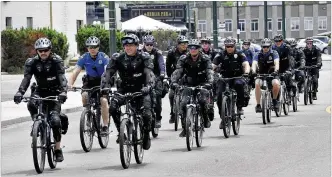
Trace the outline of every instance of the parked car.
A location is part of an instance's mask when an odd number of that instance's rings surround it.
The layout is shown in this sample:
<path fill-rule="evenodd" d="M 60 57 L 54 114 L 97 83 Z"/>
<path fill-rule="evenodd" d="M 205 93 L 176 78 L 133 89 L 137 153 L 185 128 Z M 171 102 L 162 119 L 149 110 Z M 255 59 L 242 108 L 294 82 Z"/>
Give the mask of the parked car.
<path fill-rule="evenodd" d="M 323 42 L 328 44 L 330 40 L 331 39 L 327 36 L 313 36 L 314 39 L 317 39 Z"/>
<path fill-rule="evenodd" d="M 314 45 L 318 47 L 321 51 L 322 53 L 327 54 L 328 54 L 328 44 L 321 41 L 317 39 L 314 39 L 313 44 Z M 302 49 L 306 46 L 305 39 L 301 39 L 297 44 L 296 48 L 298 48 Z"/>

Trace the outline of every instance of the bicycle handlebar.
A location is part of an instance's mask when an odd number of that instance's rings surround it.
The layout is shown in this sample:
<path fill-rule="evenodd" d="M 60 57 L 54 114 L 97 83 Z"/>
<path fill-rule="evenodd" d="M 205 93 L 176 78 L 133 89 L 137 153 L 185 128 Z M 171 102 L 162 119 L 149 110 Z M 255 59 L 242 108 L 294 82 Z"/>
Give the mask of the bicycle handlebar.
<path fill-rule="evenodd" d="M 22 101 L 25 102 L 27 102 L 31 100 L 38 100 L 49 101 L 53 101 L 58 102 L 59 100 L 58 101 L 58 96 L 49 96 L 47 97 L 42 98 L 40 97 L 23 97 Z"/>

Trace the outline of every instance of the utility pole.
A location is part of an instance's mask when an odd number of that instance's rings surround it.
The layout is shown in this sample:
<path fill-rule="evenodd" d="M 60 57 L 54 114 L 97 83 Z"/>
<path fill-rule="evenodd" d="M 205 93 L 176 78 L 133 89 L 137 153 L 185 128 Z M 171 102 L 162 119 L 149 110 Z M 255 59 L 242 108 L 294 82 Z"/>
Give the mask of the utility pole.
<path fill-rule="evenodd" d="M 53 23 L 52 10 L 52 1 L 50 1 L 50 7 L 49 5 L 50 11 L 50 28 L 53 29 Z"/>
<path fill-rule="evenodd" d="M 188 24 L 188 31 L 189 29 L 188 35 L 187 35 L 190 40 L 191 38 L 191 19 L 190 8 L 190 4 L 188 0 L 187 3 L 187 10 Z"/>
<path fill-rule="evenodd" d="M 267 1 L 264 1 L 264 38 L 268 38 L 268 24 L 267 9 Z"/>
<path fill-rule="evenodd" d="M 237 26 L 237 43 L 239 43 L 240 28 L 239 23 L 239 2 L 238 0 L 236 4 L 237 12 L 237 24 L 236 22 Z"/>
<path fill-rule="evenodd" d="M 286 38 L 285 25 L 285 17 L 286 19 L 285 14 L 285 1 L 282 1 L 282 33 L 284 38 Z"/>
<path fill-rule="evenodd" d="M 212 6 L 213 22 L 213 46 L 214 48 L 218 48 L 218 35 L 217 20 L 217 2 L 215 1 L 212 2 Z"/>
<path fill-rule="evenodd" d="M 115 5 L 115 1 L 109 1 L 109 23 L 110 37 L 109 41 L 110 53 L 109 57 L 110 56 L 116 52 L 116 18 Z"/>

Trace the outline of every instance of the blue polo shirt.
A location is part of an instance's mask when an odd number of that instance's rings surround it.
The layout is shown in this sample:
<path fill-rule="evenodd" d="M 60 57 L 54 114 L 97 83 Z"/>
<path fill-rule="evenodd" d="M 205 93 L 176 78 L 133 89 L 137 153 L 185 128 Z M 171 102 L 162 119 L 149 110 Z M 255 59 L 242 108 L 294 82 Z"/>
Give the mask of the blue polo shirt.
<path fill-rule="evenodd" d="M 98 52 L 97 56 L 95 60 L 93 60 L 88 52 L 81 56 L 77 62 L 77 66 L 78 66 L 83 69 L 84 67 L 87 75 L 93 77 L 101 77 L 104 72 L 106 67 L 109 62 L 109 58 L 106 54 L 102 52 Z"/>

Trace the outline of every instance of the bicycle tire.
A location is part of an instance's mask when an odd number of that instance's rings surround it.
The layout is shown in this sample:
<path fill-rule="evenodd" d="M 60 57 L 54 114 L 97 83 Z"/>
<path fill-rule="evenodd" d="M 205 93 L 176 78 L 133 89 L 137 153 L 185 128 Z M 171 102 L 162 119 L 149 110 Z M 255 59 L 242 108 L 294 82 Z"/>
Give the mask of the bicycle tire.
<path fill-rule="evenodd" d="M 283 85 L 281 85 L 279 95 L 279 108 L 278 109 L 274 109 L 275 111 L 276 116 L 279 117 L 281 116 L 282 109 L 282 105 L 284 100 L 283 99 L 283 94 L 284 90 Z"/>
<path fill-rule="evenodd" d="M 174 99 L 173 108 L 175 110 L 173 110 L 175 122 L 174 123 L 174 130 L 176 131 L 178 130 L 179 120 L 179 113 L 178 109 L 179 105 L 179 97 L 177 96 L 176 95 Z"/>
<path fill-rule="evenodd" d="M 158 137 L 159 133 L 159 128 L 155 128 L 155 115 L 152 122 L 152 126 L 153 125 L 151 132 L 153 137 L 156 138 Z"/>
<path fill-rule="evenodd" d="M 141 164 L 143 161 L 144 152 L 143 145 L 143 127 L 142 123 L 137 121 L 138 120 L 134 120 L 134 124 L 135 128 L 133 132 L 133 136 L 132 140 L 134 145 L 134 152 L 135 160 L 137 164 Z"/>
<path fill-rule="evenodd" d="M 272 118 L 271 116 L 272 114 L 271 107 L 272 95 L 270 91 L 269 90 L 266 94 L 266 103 L 267 107 L 266 111 L 267 109 L 266 114 L 266 119 L 268 123 L 270 123 Z"/>
<path fill-rule="evenodd" d="M 235 119 L 232 119 L 232 127 L 234 135 L 238 135 L 239 133 L 240 125 L 241 115 L 237 114 L 235 114 Z M 234 107 L 233 105 L 233 110 L 237 110 L 236 105 L 237 104 L 233 103 Z"/>
<path fill-rule="evenodd" d="M 54 150 L 55 143 L 53 135 L 53 133 L 50 127 L 48 125 L 48 131 L 49 131 L 47 136 L 48 138 L 47 149 L 47 153 L 48 163 L 51 169 L 52 169 L 56 168 L 57 162 L 54 160 L 56 159 L 55 154 L 55 148 Z"/>
<path fill-rule="evenodd" d="M 266 118 L 268 110 L 267 99 L 267 94 L 266 92 L 268 91 L 263 91 L 261 95 L 262 95 L 262 118 L 263 124 L 266 124 Z"/>
<path fill-rule="evenodd" d="M 288 115 L 289 111 L 289 101 L 288 103 L 289 99 L 289 95 L 287 91 L 283 93 L 284 100 L 283 105 L 283 110 L 285 115 Z"/>
<path fill-rule="evenodd" d="M 185 120 L 186 126 L 186 143 L 188 151 L 191 151 L 193 147 L 193 133 L 194 135 L 193 129 L 194 125 L 193 127 L 193 121 L 192 123 L 193 117 L 192 108 L 188 107 L 190 108 L 187 108 L 186 121 Z"/>
<path fill-rule="evenodd" d="M 202 142 L 204 130 L 204 126 L 203 124 L 204 124 L 202 116 L 196 111 L 195 120 L 195 129 L 194 127 L 195 133 L 196 145 L 197 147 L 201 147 L 202 146 Z"/>
<path fill-rule="evenodd" d="M 100 132 L 98 135 L 98 141 L 101 148 L 103 149 L 107 148 L 109 141 L 109 133 L 105 134 L 104 134 Z M 99 125 L 100 125 L 102 124 L 100 124 L 102 120 L 102 116 L 101 116 L 97 114 L 96 119 L 99 119 Z M 108 123 L 108 127 L 110 127 L 110 119 L 109 117 Z M 102 126 L 98 126 L 100 127 Z"/>
<path fill-rule="evenodd" d="M 84 151 L 86 152 L 90 152 L 92 148 L 93 142 L 94 131 L 93 128 L 93 124 L 91 120 L 93 119 L 93 114 L 91 114 L 90 110 L 86 110 L 86 109 L 81 113 L 80 124 L 80 139 L 81 145 Z M 89 131 L 89 137 L 88 137 L 90 141 L 87 145 L 84 138 L 85 131 L 85 124 L 86 126 L 87 124 L 87 120 L 90 119 L 89 128 L 88 133 Z"/>
<path fill-rule="evenodd" d="M 45 159 L 46 147 L 45 149 L 46 143 L 46 134 L 44 126 L 42 121 L 35 121 L 33 125 L 32 140 L 32 149 L 34 165 L 36 172 L 39 174 L 43 172 L 45 165 Z M 37 142 L 38 137 L 41 137 L 41 143 L 40 147 L 42 147 L 41 150 L 41 157 L 40 162 L 38 161 Z M 40 131 L 40 135 L 39 133 Z M 38 136 L 39 135 L 41 136 Z"/>
<path fill-rule="evenodd" d="M 297 111 L 297 107 L 298 101 L 297 103 L 298 99 L 298 93 L 299 95 L 298 90 L 298 88 L 296 88 L 296 93 L 292 98 L 292 102 L 293 112 L 296 112 Z"/>
<path fill-rule="evenodd" d="M 307 105 L 308 103 L 308 97 L 309 99 L 308 92 L 308 79 L 305 79 L 304 86 L 304 104 Z"/>
<path fill-rule="evenodd" d="M 308 89 L 309 88 L 308 94 L 309 93 L 308 95 L 309 97 L 309 103 L 312 104 L 313 104 L 313 85 L 311 80 L 309 83 Z"/>
<path fill-rule="evenodd" d="M 230 135 L 231 123 L 229 116 L 230 118 L 230 109 L 228 97 L 225 96 L 222 101 L 221 112 L 221 118 L 224 126 L 223 131 L 223 135 L 224 133 L 225 138 L 229 138 Z"/>
<path fill-rule="evenodd" d="M 131 149 L 132 151 L 131 142 L 131 132 L 132 130 L 129 119 L 125 118 L 123 119 L 122 119 L 120 127 L 119 141 L 120 157 L 121 163 L 123 168 L 127 170 L 130 165 L 131 157 Z M 126 132 L 128 136 L 124 136 Z M 124 153 L 125 149 L 127 153 L 127 154 Z"/>

